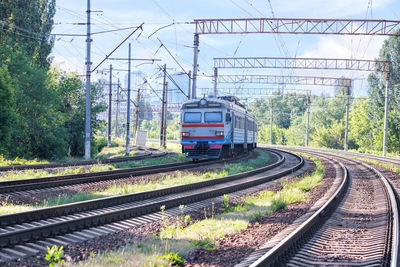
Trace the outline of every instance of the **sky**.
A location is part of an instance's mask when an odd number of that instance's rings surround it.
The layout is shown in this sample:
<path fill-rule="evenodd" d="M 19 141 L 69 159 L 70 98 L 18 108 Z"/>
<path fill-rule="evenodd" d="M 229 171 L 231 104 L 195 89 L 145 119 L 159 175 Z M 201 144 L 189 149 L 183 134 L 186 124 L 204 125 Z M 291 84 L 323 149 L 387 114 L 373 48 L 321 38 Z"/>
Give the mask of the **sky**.
<path fill-rule="evenodd" d="M 132 61 L 132 70 L 141 70 L 147 74 L 152 85 L 156 88 L 161 88 L 160 66 L 166 63 L 169 73 L 193 70 L 193 41 L 194 25 L 186 23 L 198 19 L 275 17 L 280 18 L 353 19 L 373 19 L 400 20 L 400 0 L 337 0 L 333 1 L 319 0 L 206 0 L 199 1 L 187 0 L 150 0 L 144 1 L 122 0 L 91 0 L 92 33 L 130 27 L 136 27 L 143 23 L 143 31 L 139 30 L 115 51 L 112 57 L 128 58 L 128 43 L 132 44 L 132 57 L 140 59 L 161 59 L 151 65 L 149 61 Z M 200 35 L 200 42 L 198 88 L 212 88 L 213 57 L 310 57 L 333 58 L 375 59 L 379 56 L 379 50 L 387 36 L 372 36 L 261 34 L 239 34 L 235 35 Z M 85 75 L 86 36 L 57 36 L 52 54 L 53 65 L 62 70 L 69 72 L 75 72 L 79 75 Z M 354 79 L 354 95 L 359 96 L 366 95 L 368 86 L 367 79 L 368 73 L 355 71 L 338 71 L 270 69 L 242 69 L 234 70 L 220 69 L 219 74 L 244 74 L 318 76 L 333 77 L 346 77 Z M 56 0 L 57 7 L 53 34 L 86 34 L 86 17 L 87 1 L 77 0 Z M 92 35 L 92 68 L 97 65 L 134 30 L 132 29 Z M 128 66 L 126 61 L 106 60 L 93 75 L 92 80 L 108 79 L 107 71 L 112 63 L 114 70 L 113 75 L 115 80 L 120 78 L 122 83 Z M 333 89 L 329 87 L 288 85 L 263 85 L 268 88 L 280 86 L 290 89 L 309 89 L 315 94 L 331 94 Z M 222 88 L 246 86 L 242 84 L 218 84 Z M 172 56 L 162 47 L 160 41 L 171 52 Z M 261 87 L 251 84 L 246 87 Z"/>

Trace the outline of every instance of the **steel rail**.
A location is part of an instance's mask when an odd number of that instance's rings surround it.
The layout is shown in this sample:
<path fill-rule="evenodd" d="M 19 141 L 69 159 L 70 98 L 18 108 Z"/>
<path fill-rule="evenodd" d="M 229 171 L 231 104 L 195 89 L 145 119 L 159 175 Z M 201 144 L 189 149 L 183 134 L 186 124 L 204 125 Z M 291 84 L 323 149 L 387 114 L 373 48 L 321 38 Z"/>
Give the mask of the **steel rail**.
<path fill-rule="evenodd" d="M 134 156 L 130 157 L 122 157 L 109 159 L 85 160 L 81 161 L 61 162 L 57 162 L 40 164 L 20 165 L 16 165 L 4 166 L 0 167 L 0 172 L 33 169 L 40 169 L 53 168 L 64 167 L 83 166 L 97 164 L 109 164 L 130 161 L 134 161 L 149 158 L 153 158 L 165 156 L 168 152 L 153 153 L 155 152 L 145 151 L 147 153 L 143 155 Z M 147 150 L 156 150 L 154 149 L 144 149 Z"/>
<path fill-rule="evenodd" d="M 341 186 L 337 189 L 336 193 L 314 214 L 287 237 L 252 264 L 250 265 L 251 267 L 266 266 L 270 266 L 276 264 L 280 257 L 284 254 L 291 248 L 295 247 L 297 242 L 306 235 L 312 235 L 311 231 L 317 223 L 326 218 L 328 214 L 327 209 L 331 209 L 334 200 L 337 204 L 340 200 L 338 195 L 344 196 L 344 184 L 349 182 L 347 169 L 340 161 L 339 163 L 344 171 L 345 169 L 345 177 L 342 182 Z M 400 237 L 399 212 L 400 199 L 398 194 L 394 189 L 394 187 L 388 178 L 386 178 L 383 174 L 373 167 L 359 160 L 350 159 L 342 156 L 328 154 L 325 152 L 316 151 L 311 149 L 307 150 L 303 149 L 297 149 L 297 151 L 316 155 L 328 155 L 348 161 L 352 161 L 369 169 L 379 177 L 382 184 L 383 184 L 388 200 L 389 208 L 391 212 L 390 216 L 391 232 L 388 237 L 390 244 L 390 265 L 394 267 L 399 260 L 399 241 Z"/>
<path fill-rule="evenodd" d="M 325 218 L 340 201 L 343 197 L 346 191 L 349 184 L 348 171 L 344 165 L 339 162 L 339 163 L 342 168 L 344 175 L 341 185 L 325 204 L 319 209 L 308 219 L 304 222 L 294 231 L 251 265 L 249 267 L 269 266 L 274 264 L 278 258 L 297 242 L 316 225 L 321 222 L 321 218 Z"/>
<path fill-rule="evenodd" d="M 254 175 L 276 167 L 280 165 L 285 161 L 284 157 L 280 158 L 277 162 L 254 170 L 239 174 L 186 185 L 176 186 L 169 188 L 101 199 L 88 201 L 48 208 L 27 212 L 0 216 L 0 222 L 4 223 L 11 226 L 10 231 L 0 233 L 0 247 L 5 247 L 11 245 L 38 239 L 42 237 L 53 236 L 59 233 L 69 232 L 79 229 L 86 228 L 146 214 L 157 211 L 163 205 L 167 208 L 177 207 L 182 204 L 187 204 L 214 197 L 260 184 L 292 173 L 300 168 L 304 165 L 304 161 L 300 156 L 295 156 L 298 160 L 297 164 L 272 175 L 259 177 L 259 176 L 241 180 L 240 179 Z M 15 226 L 15 224 L 24 221 L 32 222 L 44 217 L 49 219 L 50 223 L 28 223 L 29 227 L 19 225 Z M 131 205 L 134 200 L 146 200 L 136 205 Z M 85 215 L 79 212 L 87 210 L 91 211 L 89 215 Z M 95 211 L 92 209 L 98 209 L 102 207 L 110 207 L 103 211 L 99 210 Z M 55 216 L 64 216 L 69 214 L 69 216 L 61 218 L 57 221 Z M 158 196 L 166 196 L 159 199 L 150 199 Z M 181 193 L 181 196 L 171 196 L 175 193 Z"/>
<path fill-rule="evenodd" d="M 368 158 L 369 159 L 379 161 L 396 165 L 400 167 L 400 158 L 388 157 L 377 155 L 363 153 L 346 151 L 340 150 L 321 148 L 317 148 L 307 147 L 308 151 L 311 151 L 325 153 L 330 153 L 333 155 L 341 154 L 342 155 L 348 155 L 358 157 Z M 287 149 L 304 149 L 304 147 L 290 146 L 282 146 L 276 145 L 278 146 L 261 146 L 264 147 L 270 148 Z"/>
<path fill-rule="evenodd" d="M 237 160 L 238 158 L 226 159 L 215 161 L 205 160 L 195 163 L 189 162 L 173 163 L 131 168 L 98 172 L 78 174 L 46 177 L 39 178 L 4 181 L 0 182 L 0 193 L 8 193 L 25 190 L 56 187 L 75 184 L 88 183 L 110 180 L 133 177 L 136 176 L 145 175 L 178 170 L 193 168 L 220 162 L 227 162 L 233 160 Z"/>
<path fill-rule="evenodd" d="M 369 169 L 377 175 L 380 179 L 384 186 L 384 188 L 389 199 L 390 208 L 392 213 L 390 214 L 392 227 L 391 228 L 392 233 L 391 236 L 391 248 L 390 252 L 391 256 L 390 265 L 393 267 L 397 266 L 397 262 L 399 261 L 399 252 L 400 246 L 399 248 L 400 236 L 400 228 L 399 217 L 400 197 L 398 192 L 396 191 L 394 186 L 390 180 L 379 171 L 368 163 L 368 164 L 360 160 L 352 159 L 347 158 L 343 156 L 333 155 L 336 157 L 341 159 L 358 163 Z M 383 161 L 386 158 L 381 157 Z"/>

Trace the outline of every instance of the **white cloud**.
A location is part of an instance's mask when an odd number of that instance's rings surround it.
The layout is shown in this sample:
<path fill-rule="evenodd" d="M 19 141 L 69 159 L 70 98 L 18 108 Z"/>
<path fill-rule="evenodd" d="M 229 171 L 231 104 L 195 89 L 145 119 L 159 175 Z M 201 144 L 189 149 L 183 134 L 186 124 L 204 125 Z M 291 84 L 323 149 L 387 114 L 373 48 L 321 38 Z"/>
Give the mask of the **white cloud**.
<path fill-rule="evenodd" d="M 304 12 L 305 16 L 311 16 L 315 18 L 341 18 L 361 14 L 365 14 L 368 6 L 369 0 L 337 0 L 333 1 L 319 0 L 304 0 L 300 1 L 296 0 L 288 0 L 284 1 L 272 1 L 272 4 L 276 7 L 275 12 L 279 15 L 283 14 L 298 13 Z M 390 3 L 394 2 L 394 0 L 374 0 L 372 4 L 372 9 L 377 9 Z M 369 7 L 369 13 L 371 9 Z"/>
<path fill-rule="evenodd" d="M 374 59 L 378 57 L 380 49 L 384 41 L 388 37 L 376 36 L 347 36 L 322 36 L 318 38 L 317 48 L 309 51 L 304 52 L 300 57 L 312 57 L 335 58 L 344 58 L 367 59 Z"/>

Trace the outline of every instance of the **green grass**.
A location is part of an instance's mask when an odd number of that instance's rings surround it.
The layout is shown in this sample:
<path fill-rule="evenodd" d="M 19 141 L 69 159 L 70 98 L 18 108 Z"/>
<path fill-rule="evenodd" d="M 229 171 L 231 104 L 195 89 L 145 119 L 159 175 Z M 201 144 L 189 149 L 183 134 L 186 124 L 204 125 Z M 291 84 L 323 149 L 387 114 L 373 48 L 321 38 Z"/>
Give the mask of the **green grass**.
<path fill-rule="evenodd" d="M 308 191 L 320 184 L 325 171 L 319 159 L 311 158 L 316 164 L 316 168 L 312 174 L 297 181 L 289 182 L 282 182 L 283 189 L 277 192 L 267 191 L 251 196 L 243 198 L 242 204 L 227 208 L 225 212 L 214 217 L 214 210 L 209 214 L 205 213 L 205 218 L 185 227 L 183 221 L 184 216 L 183 207 L 181 209 L 181 218 L 171 225 L 163 214 L 163 228 L 158 237 L 154 236 L 145 241 L 130 245 L 119 251 L 101 254 L 88 260 L 78 263 L 77 266 L 113 266 L 124 263 L 133 264 L 128 266 L 159 266 L 163 264 L 170 267 L 171 262 L 156 262 L 159 260 L 165 260 L 164 254 L 176 253 L 181 257 L 185 258 L 192 249 L 199 249 L 214 250 L 218 245 L 218 241 L 228 235 L 240 232 L 248 228 L 249 224 L 277 210 L 285 208 L 289 204 L 306 201 Z M 225 195 L 224 200 L 230 201 Z M 163 207 L 161 212 L 165 213 Z M 119 262 L 115 263 L 116 258 Z"/>
<path fill-rule="evenodd" d="M 39 170 L 10 171 L 7 174 L 0 177 L 0 181 L 18 180 L 25 179 L 41 178 L 42 177 L 58 176 L 75 174 L 97 172 L 118 169 L 122 169 L 138 167 L 171 163 L 188 161 L 183 154 L 177 154 L 170 157 L 163 157 L 143 160 L 137 161 L 117 163 L 113 165 L 108 165 L 98 164 L 89 169 L 85 171 L 83 167 L 76 168 L 76 167 L 65 168 L 61 171 L 53 172 L 53 173 L 45 171 Z"/>
<path fill-rule="evenodd" d="M 0 202 L 0 215 L 7 214 L 22 212 L 32 210 L 36 208 L 35 206 L 25 205 L 15 205 L 11 203 L 8 202 L 8 198 L 3 201 Z"/>
<path fill-rule="evenodd" d="M 96 266 L 115 266 L 138 267 L 160 267 L 175 266 L 164 257 L 171 248 L 178 250 L 178 254 L 186 256 L 193 248 L 189 241 L 171 240 L 167 243 L 163 240 L 153 237 L 139 243 L 127 246 L 116 251 L 103 253 L 91 257 L 87 260 L 76 263 L 62 265 L 65 266 L 89 267 Z"/>
<path fill-rule="evenodd" d="M 111 165 L 96 165 L 94 166 L 88 170 L 84 171 L 83 167 L 73 168 L 65 168 L 64 170 L 51 173 L 46 171 L 38 170 L 11 171 L 7 173 L 7 174 L 0 177 L 0 181 L 20 180 L 23 179 L 30 179 L 46 177 L 55 176 L 69 175 L 76 174 L 87 173 L 103 171 L 111 170 L 115 169 L 115 167 Z"/>
<path fill-rule="evenodd" d="M 127 157 L 126 152 L 126 148 L 123 146 L 118 146 L 114 147 L 104 147 L 101 152 L 97 154 L 96 158 L 99 159 L 103 159 L 118 158 Z M 130 152 L 129 157 L 131 157 L 135 156 L 140 152 L 133 150 L 131 151 Z"/>
<path fill-rule="evenodd" d="M 400 168 L 397 167 L 391 164 L 385 163 L 378 161 L 373 160 L 360 157 L 350 157 L 359 160 L 376 165 L 383 168 L 390 170 L 398 174 L 400 174 Z"/>
<path fill-rule="evenodd" d="M 47 161 L 35 159 L 31 160 L 23 159 L 16 157 L 16 158 L 12 160 L 8 159 L 5 159 L 3 155 L 0 155 L 0 166 L 6 166 L 25 165 L 32 165 L 50 163 Z"/>
<path fill-rule="evenodd" d="M 173 156 L 165 157 L 154 158 L 137 161 L 129 162 L 125 162 L 114 164 L 115 167 L 121 169 L 126 168 L 130 168 L 146 166 L 157 165 L 172 163 L 189 161 L 190 160 L 186 158 L 184 154 L 179 153 Z"/>
<path fill-rule="evenodd" d="M 178 153 L 182 153 L 182 146 L 181 144 L 169 142 L 167 140 L 166 146 L 166 150 L 172 152 Z M 164 149 L 161 147 L 160 148 L 159 142 L 153 142 L 147 141 L 146 145 L 149 147 L 160 149 Z"/>
<path fill-rule="evenodd" d="M 362 154 L 369 154 L 373 155 L 382 156 L 382 151 L 380 150 L 376 150 L 360 149 L 358 150 L 354 149 L 350 149 L 349 152 L 354 152 Z M 387 156 L 399 159 L 400 157 L 400 155 L 397 153 L 395 153 L 387 152 Z"/>

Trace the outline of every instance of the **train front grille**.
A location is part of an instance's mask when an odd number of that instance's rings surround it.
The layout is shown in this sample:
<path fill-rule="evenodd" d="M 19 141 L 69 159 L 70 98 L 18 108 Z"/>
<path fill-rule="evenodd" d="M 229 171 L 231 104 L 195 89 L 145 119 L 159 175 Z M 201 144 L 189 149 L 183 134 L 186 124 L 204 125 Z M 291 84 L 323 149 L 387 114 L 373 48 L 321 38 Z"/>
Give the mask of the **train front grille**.
<path fill-rule="evenodd" d="M 208 142 L 198 142 L 195 148 L 196 149 L 189 149 L 185 151 L 189 157 L 219 157 L 221 149 L 210 149 Z"/>

